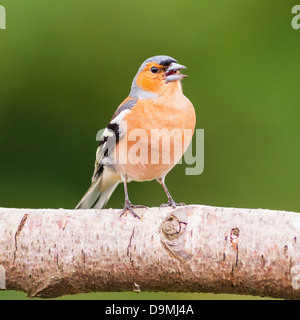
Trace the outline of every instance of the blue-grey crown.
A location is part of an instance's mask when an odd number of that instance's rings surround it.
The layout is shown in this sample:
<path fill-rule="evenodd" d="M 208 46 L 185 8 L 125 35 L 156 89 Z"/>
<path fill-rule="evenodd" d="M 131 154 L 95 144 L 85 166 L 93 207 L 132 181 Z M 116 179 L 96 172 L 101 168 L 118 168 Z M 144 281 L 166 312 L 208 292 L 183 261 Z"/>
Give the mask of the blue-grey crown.
<path fill-rule="evenodd" d="M 172 63 L 174 62 L 177 63 L 177 61 L 173 58 L 169 56 L 163 55 L 159 55 L 148 58 L 144 61 L 139 69 L 139 72 L 144 69 L 145 66 L 150 62 L 155 62 L 159 64 L 159 65 L 168 66 Z"/>

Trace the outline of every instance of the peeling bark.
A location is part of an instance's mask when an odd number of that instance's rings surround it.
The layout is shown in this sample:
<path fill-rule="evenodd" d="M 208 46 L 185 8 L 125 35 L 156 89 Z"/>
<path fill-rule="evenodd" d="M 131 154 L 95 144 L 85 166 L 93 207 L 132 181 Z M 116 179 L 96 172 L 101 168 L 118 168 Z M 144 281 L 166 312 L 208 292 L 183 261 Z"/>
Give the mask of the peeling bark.
<path fill-rule="evenodd" d="M 194 205 L 175 208 L 154 208 L 137 210 L 141 220 L 130 215 L 119 217 L 120 210 L 13 209 L 0 208 L 0 268 L 4 270 L 6 290 L 23 290 L 31 297 L 56 297 L 61 295 L 88 292 L 133 291 L 204 292 L 246 294 L 291 299 L 300 299 L 300 214 L 276 210 L 222 208 Z"/>
<path fill-rule="evenodd" d="M 20 222 L 20 223 L 17 230 L 15 234 L 15 245 L 14 258 L 14 262 L 15 264 L 16 255 L 18 247 L 17 243 L 17 239 L 22 230 L 23 227 L 27 219 L 28 215 L 29 214 L 25 214 Z"/>

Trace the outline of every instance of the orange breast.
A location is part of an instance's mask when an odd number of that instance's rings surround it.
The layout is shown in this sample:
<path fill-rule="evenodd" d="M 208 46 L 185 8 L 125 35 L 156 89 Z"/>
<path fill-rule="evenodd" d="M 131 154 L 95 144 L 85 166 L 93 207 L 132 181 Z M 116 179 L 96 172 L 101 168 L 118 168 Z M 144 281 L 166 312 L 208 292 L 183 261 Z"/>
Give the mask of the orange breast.
<path fill-rule="evenodd" d="M 124 123 L 127 128 L 127 133 L 121 140 L 117 146 L 116 150 L 117 166 L 118 171 L 122 174 L 127 174 L 130 179 L 137 181 L 144 181 L 151 180 L 165 176 L 174 166 L 180 159 L 188 146 L 191 140 L 194 131 L 196 118 L 194 109 L 191 103 L 183 94 L 181 101 L 176 100 L 176 104 L 181 103 L 181 108 L 174 108 L 170 102 L 159 98 L 154 104 L 152 99 L 139 100 L 129 114 L 125 116 Z"/>

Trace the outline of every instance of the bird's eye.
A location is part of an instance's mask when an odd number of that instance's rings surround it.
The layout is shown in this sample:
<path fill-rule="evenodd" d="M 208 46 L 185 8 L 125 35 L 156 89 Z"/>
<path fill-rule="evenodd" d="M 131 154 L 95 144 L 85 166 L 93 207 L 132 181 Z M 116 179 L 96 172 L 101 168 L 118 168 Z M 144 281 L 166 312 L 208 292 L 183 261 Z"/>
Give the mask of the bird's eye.
<path fill-rule="evenodd" d="M 157 73 L 158 72 L 158 68 L 154 66 L 151 67 L 151 72 L 153 73 Z"/>

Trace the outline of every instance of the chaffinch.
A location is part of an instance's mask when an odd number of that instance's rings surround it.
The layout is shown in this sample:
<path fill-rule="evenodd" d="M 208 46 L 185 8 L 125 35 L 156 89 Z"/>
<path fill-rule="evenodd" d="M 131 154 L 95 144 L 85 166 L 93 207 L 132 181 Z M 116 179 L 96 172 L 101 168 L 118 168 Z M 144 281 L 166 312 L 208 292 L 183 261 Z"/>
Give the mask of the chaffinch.
<path fill-rule="evenodd" d="M 123 181 L 125 194 L 125 204 L 121 216 L 128 210 L 135 216 L 139 217 L 133 208 L 147 208 L 144 206 L 131 204 L 128 196 L 127 181 L 148 181 L 156 179 L 162 186 L 168 198 L 168 203 L 161 206 L 170 206 L 174 208 L 178 205 L 184 205 L 184 203 L 175 203 L 165 184 L 165 178 L 167 174 L 176 164 L 180 159 L 191 141 L 195 126 L 196 119 L 194 107 L 190 101 L 183 95 L 181 81 L 186 76 L 179 72 L 185 67 L 169 56 L 160 55 L 144 60 L 133 80 L 129 95 L 119 106 L 102 135 L 96 154 L 95 168 L 90 187 L 76 207 L 76 209 L 103 208 L 119 183 Z M 163 138 L 172 133 L 170 137 L 165 144 Z"/>

